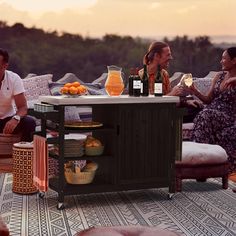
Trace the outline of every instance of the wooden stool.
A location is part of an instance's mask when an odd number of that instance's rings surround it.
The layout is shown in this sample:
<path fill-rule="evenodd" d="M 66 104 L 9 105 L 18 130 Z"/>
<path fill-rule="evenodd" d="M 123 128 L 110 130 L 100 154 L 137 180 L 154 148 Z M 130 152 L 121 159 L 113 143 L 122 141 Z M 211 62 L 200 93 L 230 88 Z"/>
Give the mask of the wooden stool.
<path fill-rule="evenodd" d="M 1 132 L 0 137 L 0 172 L 12 172 L 12 158 L 13 144 L 19 142 L 21 138 L 21 136 L 20 135 L 8 134 L 2 134 Z"/>
<path fill-rule="evenodd" d="M 228 189 L 228 182 L 229 166 L 228 157 L 224 149 L 218 145 L 205 144 L 201 143 L 190 142 L 184 141 L 182 149 L 182 161 L 175 161 L 176 191 L 181 193 L 182 187 L 182 179 L 196 179 L 199 181 L 204 181 L 208 178 L 215 177 L 222 177 L 222 185 L 223 189 Z"/>
<path fill-rule="evenodd" d="M 20 143 L 15 143 L 13 146 L 13 186 L 12 191 L 16 193 L 25 194 L 29 194 L 37 192 L 38 190 L 33 183 L 33 144 L 28 142 L 18 142 Z"/>

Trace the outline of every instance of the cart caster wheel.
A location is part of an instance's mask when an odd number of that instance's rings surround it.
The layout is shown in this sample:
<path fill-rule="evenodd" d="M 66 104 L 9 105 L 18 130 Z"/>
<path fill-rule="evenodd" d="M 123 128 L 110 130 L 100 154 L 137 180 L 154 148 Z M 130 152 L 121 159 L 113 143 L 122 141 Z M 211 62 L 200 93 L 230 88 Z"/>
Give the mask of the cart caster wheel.
<path fill-rule="evenodd" d="M 57 206 L 58 211 L 59 210 L 63 210 L 65 208 L 63 203 L 58 203 Z"/>
<path fill-rule="evenodd" d="M 172 200 L 174 193 L 168 193 L 168 200 Z"/>
<path fill-rule="evenodd" d="M 40 198 L 44 198 L 45 194 L 44 192 L 39 192 L 39 196 Z"/>

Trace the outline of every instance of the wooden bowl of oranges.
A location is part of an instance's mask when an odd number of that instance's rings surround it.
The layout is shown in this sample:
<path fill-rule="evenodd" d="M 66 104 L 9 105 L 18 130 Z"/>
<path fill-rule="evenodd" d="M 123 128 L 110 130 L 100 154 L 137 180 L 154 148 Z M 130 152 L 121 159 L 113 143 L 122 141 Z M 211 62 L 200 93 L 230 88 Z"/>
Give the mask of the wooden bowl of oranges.
<path fill-rule="evenodd" d="M 70 83 L 66 83 L 60 90 L 61 94 L 66 95 L 73 96 L 71 97 L 76 96 L 85 95 L 87 93 L 87 89 L 86 86 L 82 85 L 78 82 L 74 82 Z"/>

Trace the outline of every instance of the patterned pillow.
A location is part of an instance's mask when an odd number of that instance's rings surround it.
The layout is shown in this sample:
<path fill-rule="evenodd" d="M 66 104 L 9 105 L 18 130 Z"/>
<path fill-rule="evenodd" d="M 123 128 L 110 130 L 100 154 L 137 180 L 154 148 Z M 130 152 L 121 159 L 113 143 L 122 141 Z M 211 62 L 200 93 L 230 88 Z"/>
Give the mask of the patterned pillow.
<path fill-rule="evenodd" d="M 201 93 L 206 94 L 208 92 L 212 82 L 212 78 L 208 77 L 210 78 L 204 77 L 206 78 L 194 78 L 194 83 L 197 88 L 198 88 Z"/>
<path fill-rule="evenodd" d="M 79 111 L 80 113 L 79 107 L 73 106 L 66 106 L 65 109 L 65 121 L 79 121 L 81 120 L 80 115 Z"/>
<path fill-rule="evenodd" d="M 49 82 L 49 84 L 48 84 L 51 95 L 56 96 L 61 95 L 60 93 L 60 89 L 63 87 L 64 83 L 56 82 Z"/>
<path fill-rule="evenodd" d="M 32 77 L 23 79 L 23 82 L 25 90 L 25 95 L 27 100 L 31 100 L 38 99 L 39 96 L 44 95 L 51 95 L 49 88 L 49 82 L 53 81 L 52 80 L 53 75 L 51 74 L 46 74 L 44 75 L 34 76 Z"/>

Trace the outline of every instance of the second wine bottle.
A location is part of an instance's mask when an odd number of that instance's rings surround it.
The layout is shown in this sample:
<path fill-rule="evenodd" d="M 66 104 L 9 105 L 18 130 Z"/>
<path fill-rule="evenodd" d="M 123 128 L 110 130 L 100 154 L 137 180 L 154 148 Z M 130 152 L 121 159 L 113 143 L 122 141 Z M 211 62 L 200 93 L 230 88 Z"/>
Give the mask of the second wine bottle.
<path fill-rule="evenodd" d="M 163 94 L 163 80 L 161 72 L 161 68 L 160 65 L 158 65 L 157 72 L 154 83 L 154 95 L 157 96 L 162 96 Z"/>

